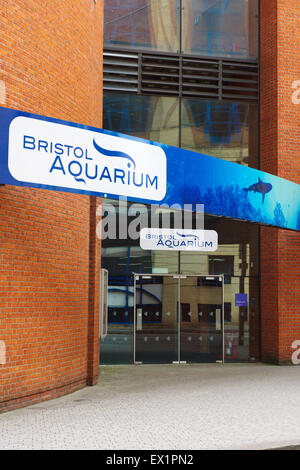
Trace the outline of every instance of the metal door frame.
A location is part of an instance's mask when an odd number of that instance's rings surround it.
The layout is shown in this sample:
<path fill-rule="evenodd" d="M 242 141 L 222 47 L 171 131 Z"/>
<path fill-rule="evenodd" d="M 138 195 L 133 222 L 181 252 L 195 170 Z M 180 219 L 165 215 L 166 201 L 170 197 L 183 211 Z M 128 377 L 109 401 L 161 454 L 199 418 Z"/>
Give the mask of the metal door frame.
<path fill-rule="evenodd" d="M 105 338 L 106 335 L 107 337 L 108 329 L 108 277 L 109 273 L 107 269 L 101 268 L 100 277 L 100 289 L 99 312 L 99 335 L 100 339 Z M 104 274 L 106 274 L 107 284 L 106 286 L 104 282 L 105 278 Z M 106 305 L 104 301 L 105 301 L 106 299 Z"/>
<path fill-rule="evenodd" d="M 185 279 L 189 277 L 197 277 L 213 279 L 218 279 L 222 284 L 221 288 L 222 290 L 222 299 L 221 303 L 222 307 L 222 312 L 221 316 L 222 322 L 222 359 L 221 363 L 224 364 L 225 360 L 225 341 L 224 300 L 224 275 L 212 275 L 190 274 L 166 274 L 164 273 L 160 274 L 134 273 L 134 296 L 133 300 L 134 304 L 134 342 L 133 361 L 136 365 L 141 363 L 136 361 L 136 283 L 137 279 L 141 276 L 144 278 L 163 277 L 169 277 L 178 280 L 178 298 L 177 321 L 178 347 L 178 363 L 177 361 L 174 363 L 182 364 L 186 363 L 180 361 L 181 347 L 181 339 L 180 332 L 181 326 L 180 297 L 181 279 Z"/>

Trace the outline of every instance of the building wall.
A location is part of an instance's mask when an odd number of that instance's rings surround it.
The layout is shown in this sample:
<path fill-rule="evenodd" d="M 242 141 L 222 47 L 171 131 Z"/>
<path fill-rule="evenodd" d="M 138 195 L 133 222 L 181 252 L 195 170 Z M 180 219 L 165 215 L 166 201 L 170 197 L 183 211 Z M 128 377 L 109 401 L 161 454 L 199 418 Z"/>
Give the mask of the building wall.
<path fill-rule="evenodd" d="M 300 80 L 300 9 L 298 0 L 261 0 L 261 153 L 261 169 L 300 184 L 300 104 L 293 103 L 292 96 L 295 91 L 292 86 L 295 81 Z M 262 360 L 266 362 L 281 363 L 291 363 L 292 343 L 300 338 L 300 233 L 296 232 L 271 228 L 261 228 L 261 265 L 262 287 L 261 291 L 262 309 Z"/>
<path fill-rule="evenodd" d="M 0 186 L 0 338 L 2 351 L 0 365 L 0 411 L 60 395 L 97 381 L 99 357 L 98 320 L 98 281 L 100 246 L 95 237 L 96 206 L 100 202 L 91 197 L 44 190 L 5 186 Z M 99 127 L 102 122 L 102 102 L 101 79 L 102 73 L 103 1 L 76 0 L 76 9 L 72 0 L 45 0 L 41 3 L 34 0 L 0 0 L 0 105 L 7 107 Z"/>

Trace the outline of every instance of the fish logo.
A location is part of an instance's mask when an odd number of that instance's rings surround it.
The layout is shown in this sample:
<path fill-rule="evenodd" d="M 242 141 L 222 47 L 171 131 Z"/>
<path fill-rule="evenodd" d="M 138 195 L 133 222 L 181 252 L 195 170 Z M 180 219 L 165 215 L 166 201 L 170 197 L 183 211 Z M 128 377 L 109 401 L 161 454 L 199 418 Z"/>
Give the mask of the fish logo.
<path fill-rule="evenodd" d="M 262 204 L 263 204 L 265 199 L 265 195 L 271 191 L 272 189 L 272 184 L 268 183 L 264 183 L 260 178 L 258 178 L 258 182 L 249 186 L 248 188 L 244 188 L 243 187 L 244 191 L 249 192 L 253 191 L 255 193 L 259 192 L 262 196 Z"/>
<path fill-rule="evenodd" d="M 184 238 L 194 238 L 195 241 L 200 239 L 199 238 L 199 237 L 193 234 L 181 234 L 177 232 L 176 231 L 177 236 Z"/>
<path fill-rule="evenodd" d="M 136 164 L 132 157 L 125 153 L 120 151 L 114 151 L 108 150 L 100 146 L 96 143 L 95 139 L 93 139 L 93 144 L 95 149 L 101 154 L 108 157 L 120 158 L 128 160 L 128 167 L 131 168 L 131 163 L 133 166 L 134 171 L 136 168 Z"/>

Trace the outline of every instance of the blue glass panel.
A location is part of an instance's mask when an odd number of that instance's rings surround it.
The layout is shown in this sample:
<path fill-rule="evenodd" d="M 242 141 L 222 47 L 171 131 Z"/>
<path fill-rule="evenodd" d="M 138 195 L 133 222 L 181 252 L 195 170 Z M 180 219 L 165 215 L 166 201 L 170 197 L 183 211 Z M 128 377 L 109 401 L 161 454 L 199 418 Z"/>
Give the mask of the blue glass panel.
<path fill-rule="evenodd" d="M 258 113 L 256 104 L 225 102 L 216 102 L 189 98 L 183 100 L 182 113 L 182 122 L 181 137 L 182 147 L 186 149 L 203 153 L 209 155 L 256 168 L 258 168 Z"/>
<path fill-rule="evenodd" d="M 104 44 L 109 46 L 114 45 L 128 48 L 135 47 L 146 49 L 174 52 L 178 52 L 180 48 L 179 41 L 179 0 L 105 0 Z"/>
<path fill-rule="evenodd" d="M 103 127 L 106 129 L 132 135 L 138 137 L 163 143 L 170 145 L 179 146 L 179 99 L 170 97 L 144 96 L 110 93 L 104 93 L 104 104 Z"/>
<path fill-rule="evenodd" d="M 185 5 L 183 11 L 183 43 L 182 48 L 184 52 L 189 54 L 241 58 L 258 58 L 258 0 L 188 0 Z"/>

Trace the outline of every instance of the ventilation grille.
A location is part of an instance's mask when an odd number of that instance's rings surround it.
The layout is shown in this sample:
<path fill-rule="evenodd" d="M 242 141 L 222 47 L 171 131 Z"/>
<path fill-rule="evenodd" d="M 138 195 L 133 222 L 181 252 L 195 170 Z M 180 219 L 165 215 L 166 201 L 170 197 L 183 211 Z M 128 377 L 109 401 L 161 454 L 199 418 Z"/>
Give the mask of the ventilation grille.
<path fill-rule="evenodd" d="M 188 58 L 182 58 L 182 96 L 195 96 L 217 99 L 219 98 L 220 78 L 220 66 L 219 61 L 215 60 L 196 59 Z"/>
<path fill-rule="evenodd" d="M 139 75 L 139 58 L 138 54 L 111 52 L 104 52 L 103 61 L 103 84 L 104 90 L 111 91 L 131 92 L 136 93 L 138 92 Z"/>
<path fill-rule="evenodd" d="M 179 57 L 150 55 L 142 54 L 141 57 L 141 93 L 166 94 L 179 95 L 180 89 L 180 61 Z"/>
<path fill-rule="evenodd" d="M 258 73 L 258 65 L 251 63 L 240 63 L 225 61 L 223 61 L 222 68 L 222 95 L 223 99 L 228 99 L 232 100 L 237 99 L 258 100 L 259 86 Z"/>
<path fill-rule="evenodd" d="M 212 59 L 208 58 L 200 58 L 178 55 L 158 54 L 139 52 L 129 52 L 113 50 L 104 50 L 104 90 L 144 94 L 181 96 L 236 101 L 258 101 L 259 91 L 259 75 L 258 64 L 253 62 Z"/>

